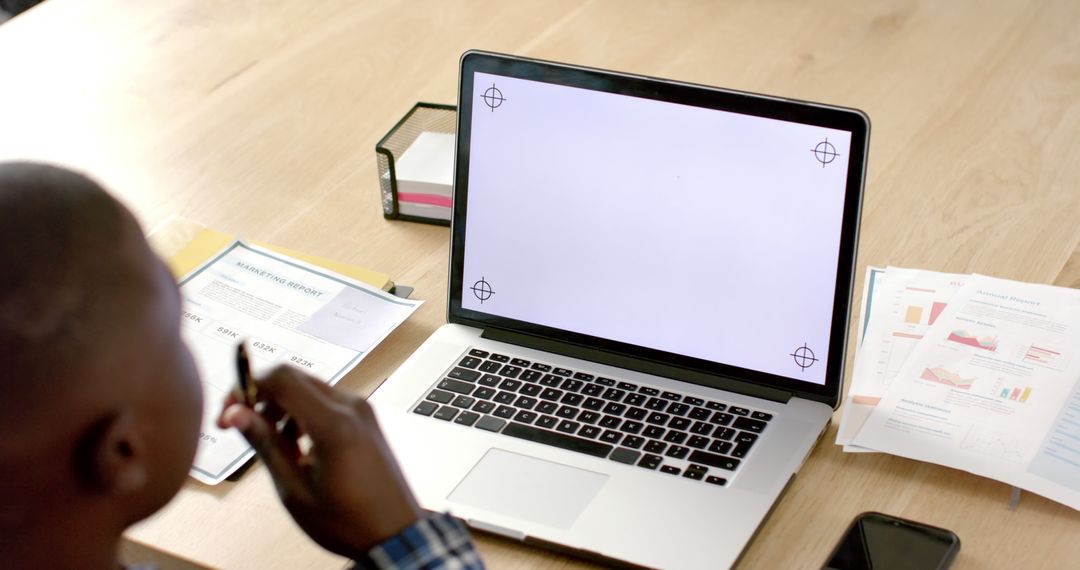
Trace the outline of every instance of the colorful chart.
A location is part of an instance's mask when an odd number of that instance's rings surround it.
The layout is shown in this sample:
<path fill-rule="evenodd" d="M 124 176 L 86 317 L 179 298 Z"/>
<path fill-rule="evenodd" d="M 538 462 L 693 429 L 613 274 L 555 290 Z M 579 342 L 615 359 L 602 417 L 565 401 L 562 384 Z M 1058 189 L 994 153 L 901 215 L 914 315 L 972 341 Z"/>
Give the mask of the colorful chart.
<path fill-rule="evenodd" d="M 921 379 L 950 386 L 958 389 L 967 390 L 971 388 L 974 378 L 961 378 L 960 375 L 940 367 L 933 368 L 925 368 L 920 377 Z"/>
<path fill-rule="evenodd" d="M 1061 357 L 1061 353 L 1050 349 L 1034 345 L 1030 345 L 1024 356 L 1024 360 L 1028 362 L 1039 364 L 1046 366 L 1054 366 Z"/>
<path fill-rule="evenodd" d="M 911 324 L 919 324 L 922 318 L 923 308 L 918 306 L 908 306 L 906 310 L 905 315 L 904 322 Z"/>
<path fill-rule="evenodd" d="M 934 323 L 946 307 L 948 303 L 940 302 L 933 302 L 930 313 L 928 324 L 933 325 Z"/>
<path fill-rule="evenodd" d="M 1026 403 L 1033 389 L 1029 386 L 1022 388 L 1003 388 L 999 395 L 1002 398 L 1022 403 Z"/>
<path fill-rule="evenodd" d="M 997 339 L 992 336 L 977 337 L 965 330 L 960 329 L 952 332 L 947 338 L 947 340 L 994 352 L 997 348 Z"/>

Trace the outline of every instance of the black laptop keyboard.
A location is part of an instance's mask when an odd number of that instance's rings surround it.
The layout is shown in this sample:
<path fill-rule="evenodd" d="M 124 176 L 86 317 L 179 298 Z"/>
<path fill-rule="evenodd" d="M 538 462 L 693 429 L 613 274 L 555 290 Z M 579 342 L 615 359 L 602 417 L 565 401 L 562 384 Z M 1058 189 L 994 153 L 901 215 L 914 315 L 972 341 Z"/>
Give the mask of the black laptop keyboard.
<path fill-rule="evenodd" d="M 472 348 L 413 408 L 417 414 L 616 461 L 712 484 L 724 485 L 749 453 L 773 416 L 769 413 L 672 392 Z"/>

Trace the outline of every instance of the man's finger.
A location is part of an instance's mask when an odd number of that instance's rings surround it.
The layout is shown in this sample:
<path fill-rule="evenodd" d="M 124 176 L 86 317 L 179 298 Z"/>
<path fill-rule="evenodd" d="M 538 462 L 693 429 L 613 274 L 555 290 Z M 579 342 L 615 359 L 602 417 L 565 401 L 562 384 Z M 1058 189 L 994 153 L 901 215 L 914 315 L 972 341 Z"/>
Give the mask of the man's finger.
<path fill-rule="evenodd" d="M 267 376 L 256 380 L 258 388 L 265 398 L 286 412 L 291 418 L 297 422 L 303 431 L 316 437 L 320 434 L 328 433 L 337 420 L 334 408 L 339 405 L 338 398 L 328 396 L 317 384 L 318 380 L 309 377 L 301 372 L 286 366 L 278 366 Z"/>
<path fill-rule="evenodd" d="M 289 456 L 294 454 L 282 444 L 275 429 L 258 414 L 246 406 L 234 404 L 223 413 L 222 420 L 226 425 L 237 428 L 252 446 L 269 469 L 282 495 L 291 497 L 304 496 L 307 491 L 297 465 Z"/>

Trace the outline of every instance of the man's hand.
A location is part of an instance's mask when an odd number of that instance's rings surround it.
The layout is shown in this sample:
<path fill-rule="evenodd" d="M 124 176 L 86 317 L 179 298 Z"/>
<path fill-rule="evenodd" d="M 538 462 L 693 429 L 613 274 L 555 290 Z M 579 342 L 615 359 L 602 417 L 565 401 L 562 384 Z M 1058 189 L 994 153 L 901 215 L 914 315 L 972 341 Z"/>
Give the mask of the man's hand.
<path fill-rule="evenodd" d="M 303 530 L 327 550 L 355 559 L 361 558 L 371 548 L 417 521 L 422 515 L 378 427 L 372 410 L 363 399 L 337 390 L 291 367 L 280 366 L 267 377 L 256 380 L 259 399 L 265 405 L 260 414 L 229 397 L 218 421 L 220 428 L 236 427 L 254 447 L 271 473 L 283 503 Z M 299 439 L 306 434 L 311 440 L 307 450 Z"/>

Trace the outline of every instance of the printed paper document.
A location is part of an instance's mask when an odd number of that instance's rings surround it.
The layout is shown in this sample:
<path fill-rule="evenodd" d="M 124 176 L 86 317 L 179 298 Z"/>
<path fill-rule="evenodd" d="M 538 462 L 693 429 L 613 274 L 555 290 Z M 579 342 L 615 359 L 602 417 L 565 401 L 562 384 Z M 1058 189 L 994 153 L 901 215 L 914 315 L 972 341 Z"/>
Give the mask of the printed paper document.
<path fill-rule="evenodd" d="M 208 485 L 220 482 L 251 458 L 255 452 L 236 430 L 219 430 L 214 423 L 224 400 L 236 383 L 235 353 L 238 342 L 246 341 L 254 375 L 259 375 L 280 364 L 289 364 L 333 385 L 422 303 L 397 297 L 350 278 L 262 248 L 236 241 L 179 282 L 184 302 L 182 336 L 192 352 L 203 383 L 204 411 L 199 447 L 190 475 Z"/>

